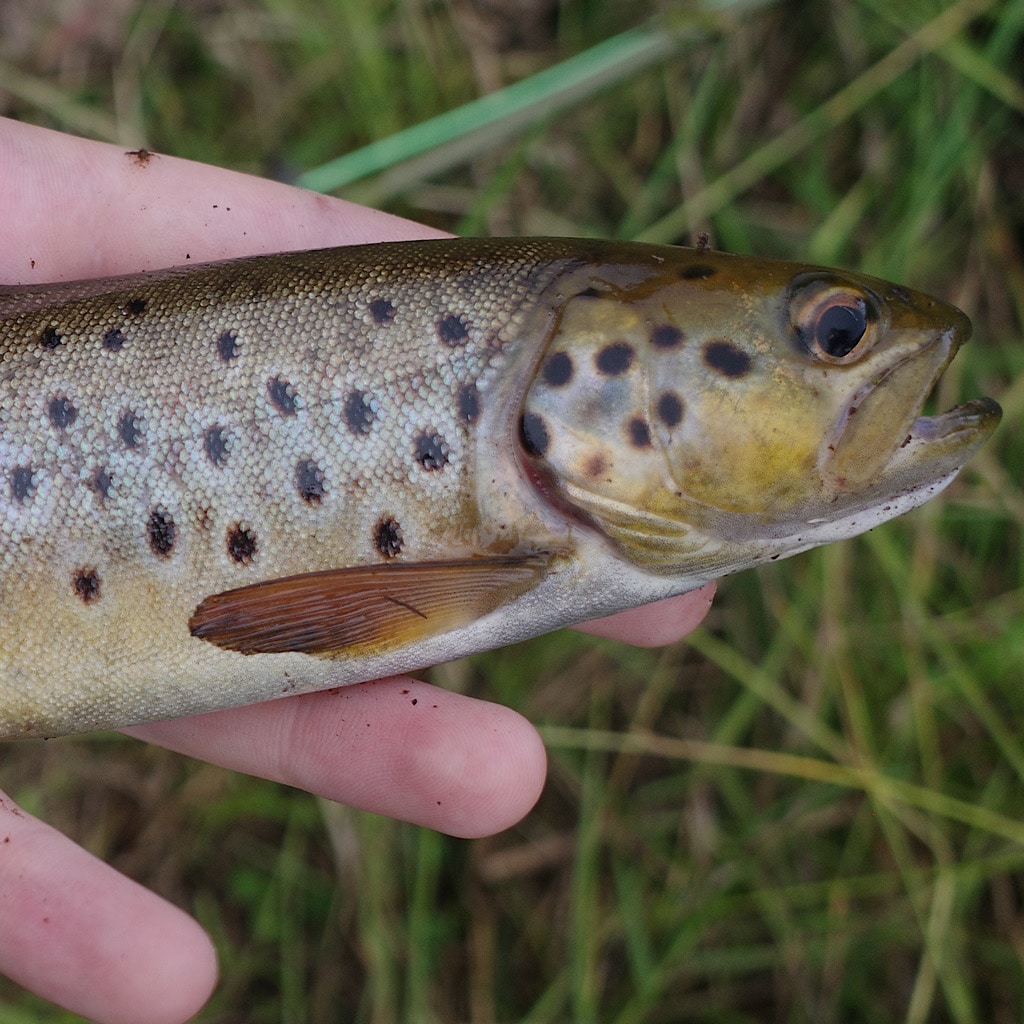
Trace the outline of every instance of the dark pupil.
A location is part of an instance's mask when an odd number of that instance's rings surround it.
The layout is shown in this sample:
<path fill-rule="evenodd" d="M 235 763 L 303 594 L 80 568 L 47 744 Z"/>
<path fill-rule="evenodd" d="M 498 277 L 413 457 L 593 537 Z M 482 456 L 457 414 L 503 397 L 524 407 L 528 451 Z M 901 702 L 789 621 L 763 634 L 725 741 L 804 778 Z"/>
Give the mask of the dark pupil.
<path fill-rule="evenodd" d="M 860 342 L 867 328 L 867 319 L 865 309 L 861 303 L 855 306 L 843 305 L 834 305 L 823 311 L 816 328 L 816 340 L 822 351 L 834 358 L 841 358 L 849 354 Z"/>

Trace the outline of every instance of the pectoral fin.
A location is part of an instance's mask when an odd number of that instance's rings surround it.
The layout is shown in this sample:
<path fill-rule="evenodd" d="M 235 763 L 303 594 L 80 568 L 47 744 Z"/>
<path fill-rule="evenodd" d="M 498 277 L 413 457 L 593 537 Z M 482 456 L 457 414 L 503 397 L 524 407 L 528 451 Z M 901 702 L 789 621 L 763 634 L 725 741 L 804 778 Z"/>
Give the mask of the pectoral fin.
<path fill-rule="evenodd" d="M 274 579 L 207 597 L 197 607 L 189 621 L 191 634 L 215 645 L 245 654 L 299 652 L 325 656 L 341 653 L 376 653 L 465 625 L 513 600 L 539 582 L 550 560 L 547 555 L 526 555 L 348 567 Z"/>

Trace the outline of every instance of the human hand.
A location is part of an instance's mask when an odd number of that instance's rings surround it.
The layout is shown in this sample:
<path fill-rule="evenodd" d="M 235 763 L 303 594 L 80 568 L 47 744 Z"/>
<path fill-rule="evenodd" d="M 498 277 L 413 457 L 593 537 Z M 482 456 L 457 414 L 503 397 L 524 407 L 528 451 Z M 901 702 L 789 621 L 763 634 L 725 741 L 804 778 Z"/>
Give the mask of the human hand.
<path fill-rule="evenodd" d="M 6 207 L 0 227 L 0 282 L 24 283 L 93 277 L 264 252 L 433 236 L 439 233 L 407 221 L 269 181 L 162 156 L 140 159 L 125 150 L 0 120 L 0 175 Z M 545 779 L 546 759 L 539 735 L 524 718 L 507 708 L 399 678 L 125 730 L 135 736 L 227 767 L 286 783 L 337 801 L 464 837 L 492 834 L 514 824 L 533 807 Z M 209 996 L 216 977 L 215 950 L 198 924 L 178 909 L 116 872 L 0 795 L 0 972 L 70 1010 L 101 1022 L 143 1024 L 185 1021 Z M 587 631 L 645 645 L 665 644 L 684 635 L 702 619 L 714 592 L 709 588 L 581 627 Z M 413 705 L 407 690 L 423 698 Z"/>

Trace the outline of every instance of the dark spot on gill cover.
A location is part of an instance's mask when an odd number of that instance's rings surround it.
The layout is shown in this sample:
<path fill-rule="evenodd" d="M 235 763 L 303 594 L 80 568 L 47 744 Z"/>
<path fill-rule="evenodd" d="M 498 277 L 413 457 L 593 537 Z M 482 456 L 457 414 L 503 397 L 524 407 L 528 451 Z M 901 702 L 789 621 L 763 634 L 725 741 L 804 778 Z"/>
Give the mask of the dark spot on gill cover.
<path fill-rule="evenodd" d="M 147 524 L 147 529 L 150 546 L 153 552 L 161 557 L 169 557 L 172 553 L 176 542 L 177 528 L 172 515 L 165 509 L 159 506 L 151 511 Z"/>
<path fill-rule="evenodd" d="M 659 398 L 657 404 L 657 414 L 660 420 L 668 427 L 675 427 L 680 423 L 683 417 L 683 404 L 681 398 L 673 392 L 665 392 Z"/>
<path fill-rule="evenodd" d="M 291 383 L 279 375 L 268 380 L 267 388 L 270 399 L 275 408 L 284 415 L 289 416 L 296 414 L 298 401 L 295 390 Z"/>
<path fill-rule="evenodd" d="M 684 334 L 679 328 L 671 324 L 662 324 L 654 327 L 651 333 L 651 341 L 654 347 L 663 350 L 675 348 L 681 345 L 684 339 Z"/>
<path fill-rule="evenodd" d="M 711 265 L 696 263 L 683 268 L 679 276 L 685 280 L 705 280 L 711 278 L 717 273 L 717 269 Z"/>
<path fill-rule="evenodd" d="M 381 325 L 388 324 L 394 319 L 396 308 L 389 300 L 382 298 L 378 298 L 371 301 L 369 305 L 370 312 L 373 319 L 376 323 Z"/>
<path fill-rule="evenodd" d="M 520 420 L 520 438 L 525 451 L 530 455 L 536 457 L 543 457 L 546 453 L 550 444 L 550 439 L 545 422 L 542 417 L 534 413 L 525 413 Z"/>
<path fill-rule="evenodd" d="M 644 419 L 639 416 L 635 416 L 629 421 L 627 426 L 630 442 L 634 447 L 641 448 L 650 447 L 651 443 L 651 438 L 649 429 Z"/>
<path fill-rule="evenodd" d="M 217 340 L 217 347 L 219 356 L 223 362 L 228 363 L 237 358 L 240 352 L 240 345 L 237 339 L 237 335 L 231 331 L 224 331 L 219 336 Z"/>
<path fill-rule="evenodd" d="M 64 429 L 72 425 L 77 417 L 77 411 L 74 406 L 66 396 L 59 395 L 51 398 L 47 406 L 47 415 L 53 426 L 59 429 Z"/>
<path fill-rule="evenodd" d="M 552 387 L 561 387 L 566 385 L 571 381 L 574 369 L 572 360 L 567 352 L 554 352 L 545 362 L 542 370 L 543 380 Z"/>
<path fill-rule="evenodd" d="M 296 464 L 295 473 L 295 483 L 300 496 L 304 501 L 311 505 L 316 505 L 320 504 L 325 494 L 325 475 L 321 467 L 314 461 L 310 459 L 302 459 Z"/>
<path fill-rule="evenodd" d="M 386 558 L 395 558 L 401 551 L 404 541 L 400 524 L 393 518 L 384 515 L 375 526 L 373 533 L 373 541 L 376 548 L 381 555 Z"/>
<path fill-rule="evenodd" d="M 606 473 L 610 468 L 610 464 L 604 452 L 596 452 L 590 456 L 584 468 L 585 475 L 590 479 L 595 479 Z"/>
<path fill-rule="evenodd" d="M 618 341 L 607 345 L 598 352 L 595 358 L 595 365 L 600 373 L 610 376 L 617 376 L 627 372 L 632 364 L 635 354 L 633 347 L 625 341 Z"/>
<path fill-rule="evenodd" d="M 236 524 L 227 530 L 227 550 L 231 558 L 239 564 L 247 564 L 252 562 L 257 551 L 257 539 L 255 533 L 241 524 Z"/>
<path fill-rule="evenodd" d="M 120 329 L 115 327 L 107 330 L 103 338 L 102 345 L 105 350 L 112 351 L 117 351 L 121 350 L 126 340 L 124 335 Z"/>
<path fill-rule="evenodd" d="M 13 468 L 10 479 L 11 492 L 16 501 L 23 502 L 30 498 L 36 488 L 36 483 L 34 479 L 34 470 L 29 466 L 21 466 Z"/>
<path fill-rule="evenodd" d="M 101 580 L 95 567 L 87 566 L 75 571 L 72 578 L 72 587 L 77 597 L 87 604 L 99 599 Z"/>
<path fill-rule="evenodd" d="M 461 385 L 457 392 L 456 400 L 459 417 L 467 424 L 471 424 L 476 421 L 480 413 L 479 392 L 475 383 L 471 382 Z"/>
<path fill-rule="evenodd" d="M 144 438 L 143 423 L 142 417 L 133 411 L 129 410 L 123 413 L 118 422 L 117 427 L 118 433 L 125 446 L 129 448 L 135 448 L 139 446 Z"/>
<path fill-rule="evenodd" d="M 427 471 L 439 471 L 448 463 L 450 451 L 448 446 L 444 439 L 437 433 L 423 433 L 416 439 L 415 448 L 415 459 Z"/>
<path fill-rule="evenodd" d="M 352 432 L 358 434 L 369 434 L 375 418 L 372 397 L 368 393 L 358 390 L 353 390 L 345 399 L 343 414 L 347 425 Z"/>
<path fill-rule="evenodd" d="M 226 429 L 218 425 L 208 428 L 204 434 L 204 450 L 210 462 L 216 465 L 223 465 L 226 461 L 229 450 L 228 438 Z"/>
<path fill-rule="evenodd" d="M 437 323 L 437 333 L 442 342 L 451 347 L 455 347 L 465 343 L 468 338 L 468 325 L 465 319 L 455 314 L 448 314 Z"/>
<path fill-rule="evenodd" d="M 709 368 L 726 377 L 735 379 L 744 377 L 749 371 L 751 361 L 749 355 L 729 340 L 722 339 L 708 342 L 704 347 L 703 354 L 704 362 Z"/>
<path fill-rule="evenodd" d="M 39 343 L 44 349 L 51 350 L 55 349 L 61 345 L 64 339 L 53 326 L 48 326 L 41 332 Z"/>

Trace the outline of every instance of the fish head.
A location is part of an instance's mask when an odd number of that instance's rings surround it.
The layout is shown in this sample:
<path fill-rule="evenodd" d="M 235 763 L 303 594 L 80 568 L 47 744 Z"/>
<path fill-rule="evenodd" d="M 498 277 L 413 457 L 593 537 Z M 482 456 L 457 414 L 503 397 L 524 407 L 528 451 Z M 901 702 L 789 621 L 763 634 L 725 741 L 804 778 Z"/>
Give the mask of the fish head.
<path fill-rule="evenodd" d="M 593 525 L 642 568 L 659 573 L 699 572 L 712 577 L 861 532 L 920 504 L 945 486 L 994 430 L 1001 413 L 995 402 L 982 398 L 937 416 L 921 413 L 941 374 L 970 334 L 970 322 L 958 308 L 866 275 L 680 248 L 644 275 L 634 264 L 626 274 L 611 266 L 592 271 L 585 287 L 565 299 L 551 337 L 524 396 L 518 427 L 523 464 L 542 492 L 565 513 Z"/>

